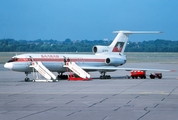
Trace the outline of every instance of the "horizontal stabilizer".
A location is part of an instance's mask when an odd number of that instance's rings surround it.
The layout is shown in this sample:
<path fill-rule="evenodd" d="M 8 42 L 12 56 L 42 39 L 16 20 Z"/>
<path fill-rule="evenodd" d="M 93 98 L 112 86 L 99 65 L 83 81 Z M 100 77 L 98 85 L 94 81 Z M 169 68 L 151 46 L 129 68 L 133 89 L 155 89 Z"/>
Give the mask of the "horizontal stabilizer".
<path fill-rule="evenodd" d="M 160 31 L 113 31 L 113 33 L 118 33 L 131 34 L 159 34 L 163 32 Z"/>

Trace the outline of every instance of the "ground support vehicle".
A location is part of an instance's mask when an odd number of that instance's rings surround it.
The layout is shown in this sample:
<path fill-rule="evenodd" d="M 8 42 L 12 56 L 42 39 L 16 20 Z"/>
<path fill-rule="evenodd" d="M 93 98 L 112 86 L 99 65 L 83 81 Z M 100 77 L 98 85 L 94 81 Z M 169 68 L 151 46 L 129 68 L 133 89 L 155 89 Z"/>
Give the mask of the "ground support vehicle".
<path fill-rule="evenodd" d="M 162 73 L 151 73 L 150 76 L 151 79 L 155 79 L 156 78 L 161 79 L 162 77 Z"/>
<path fill-rule="evenodd" d="M 136 78 L 146 79 L 146 71 L 142 71 L 134 70 L 130 72 L 132 79 L 138 79 Z"/>

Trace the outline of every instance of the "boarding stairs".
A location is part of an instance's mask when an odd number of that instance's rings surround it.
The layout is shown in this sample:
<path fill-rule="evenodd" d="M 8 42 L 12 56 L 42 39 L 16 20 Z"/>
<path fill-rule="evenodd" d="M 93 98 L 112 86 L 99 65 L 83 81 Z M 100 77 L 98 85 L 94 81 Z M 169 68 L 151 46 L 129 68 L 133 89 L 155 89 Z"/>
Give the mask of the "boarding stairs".
<path fill-rule="evenodd" d="M 56 80 L 56 76 L 43 65 L 42 62 L 38 61 L 39 62 L 32 61 L 32 64 L 29 66 L 33 68 L 38 72 L 45 78 L 48 80 L 42 80 L 38 79 L 38 75 L 36 78 L 36 80 L 33 80 L 37 82 L 37 81 L 40 82 L 38 81 L 44 82 L 42 81 L 46 82 L 44 81 L 48 82 L 52 82 Z"/>
<path fill-rule="evenodd" d="M 66 62 L 66 65 L 63 66 L 68 68 L 76 74 L 82 78 L 87 79 L 91 78 L 90 77 L 90 75 L 79 66 L 74 62 Z"/>

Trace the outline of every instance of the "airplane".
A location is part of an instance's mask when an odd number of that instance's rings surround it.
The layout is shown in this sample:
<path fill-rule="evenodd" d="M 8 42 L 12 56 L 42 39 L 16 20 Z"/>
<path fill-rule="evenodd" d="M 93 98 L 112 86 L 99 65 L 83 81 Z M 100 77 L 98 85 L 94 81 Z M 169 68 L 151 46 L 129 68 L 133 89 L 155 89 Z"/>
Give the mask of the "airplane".
<path fill-rule="evenodd" d="M 29 74 L 34 71 L 32 65 L 33 63 L 38 64 L 44 66 L 48 71 L 53 72 L 57 72 L 58 74 L 59 75 L 55 78 L 54 76 L 54 79 L 67 79 L 68 77 L 69 76 L 62 74 L 66 72 L 66 61 L 69 61 L 75 63 L 75 66 L 78 66 L 77 71 L 79 68 L 87 72 L 98 71 L 99 71 L 101 75 L 100 76 L 101 79 L 110 79 L 111 77 L 110 75 L 106 75 L 106 72 L 112 72 L 118 70 L 124 70 L 128 71 L 135 70 L 141 70 L 145 71 L 149 70 L 160 71 L 171 71 L 169 70 L 156 69 L 136 68 L 122 68 L 118 67 L 121 66 L 125 64 L 127 60 L 125 55 L 124 54 L 124 53 L 127 43 L 129 35 L 134 34 L 158 34 L 162 32 L 158 31 L 113 31 L 115 32 L 112 32 L 117 34 L 115 38 L 109 46 L 97 45 L 95 45 L 92 49 L 92 50 L 94 54 L 89 54 L 85 55 L 81 54 L 50 54 L 46 53 L 38 54 L 31 53 L 33 54 L 23 54 L 14 56 L 8 61 L 4 64 L 4 67 L 8 69 L 13 71 L 24 72 L 26 75 L 25 81 L 29 81 L 28 74 Z M 76 72 L 75 68 L 73 71 Z M 80 70 L 79 73 L 80 75 Z"/>

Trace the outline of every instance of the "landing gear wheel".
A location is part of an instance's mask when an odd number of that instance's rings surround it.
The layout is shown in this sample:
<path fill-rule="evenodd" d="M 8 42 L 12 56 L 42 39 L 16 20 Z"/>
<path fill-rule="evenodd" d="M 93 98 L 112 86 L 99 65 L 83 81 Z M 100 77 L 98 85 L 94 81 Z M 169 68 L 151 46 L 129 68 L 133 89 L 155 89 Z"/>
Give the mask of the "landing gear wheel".
<path fill-rule="evenodd" d="M 29 82 L 31 80 L 29 78 L 25 78 L 25 82 Z"/>
<path fill-rule="evenodd" d="M 100 79 L 110 79 L 112 78 L 108 75 L 109 76 L 102 76 L 101 74 Z"/>
<path fill-rule="evenodd" d="M 111 79 L 111 76 L 110 75 L 106 75 L 106 79 Z"/>
<path fill-rule="evenodd" d="M 29 82 L 31 80 L 28 78 L 28 74 L 30 73 L 26 72 L 25 71 L 26 77 L 24 80 L 25 82 Z"/>
<path fill-rule="evenodd" d="M 105 75 L 106 72 L 101 72 L 102 76 L 101 74 L 100 79 L 111 79 L 111 76 L 109 75 Z"/>
<path fill-rule="evenodd" d="M 63 75 L 63 73 L 61 73 L 56 77 L 59 79 L 64 79 L 64 80 L 68 79 L 68 76 L 67 75 Z"/>

